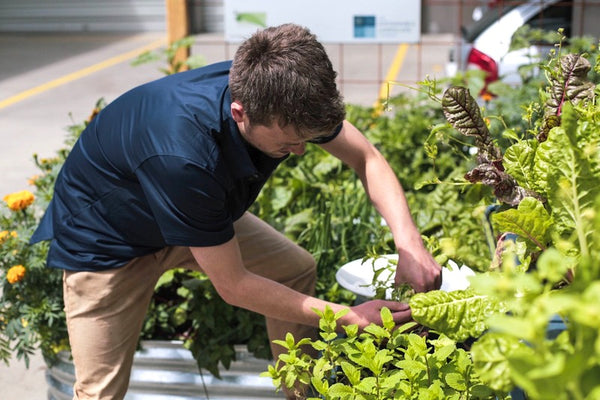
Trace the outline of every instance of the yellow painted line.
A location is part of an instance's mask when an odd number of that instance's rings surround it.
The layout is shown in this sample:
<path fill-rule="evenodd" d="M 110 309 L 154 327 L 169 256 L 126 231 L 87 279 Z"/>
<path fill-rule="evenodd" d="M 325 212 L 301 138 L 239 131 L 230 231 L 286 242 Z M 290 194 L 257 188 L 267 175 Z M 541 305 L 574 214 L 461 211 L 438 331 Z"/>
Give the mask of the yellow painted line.
<path fill-rule="evenodd" d="M 98 63 L 63 76 L 22 92 L 16 95 L 10 97 L 4 100 L 0 101 L 0 109 L 4 108 L 38 94 L 89 75 L 101 70 L 107 68 L 136 57 L 140 54 L 146 51 L 151 51 L 161 46 L 166 44 L 166 37 L 150 43 L 144 46 L 110 58 Z"/>
<path fill-rule="evenodd" d="M 381 113 L 381 101 L 386 98 L 389 94 L 389 88 L 390 82 L 395 81 L 402 67 L 409 45 L 404 43 L 399 45 L 393 60 L 389 68 L 384 81 L 380 87 L 378 98 L 374 105 L 375 111 L 377 115 Z"/>

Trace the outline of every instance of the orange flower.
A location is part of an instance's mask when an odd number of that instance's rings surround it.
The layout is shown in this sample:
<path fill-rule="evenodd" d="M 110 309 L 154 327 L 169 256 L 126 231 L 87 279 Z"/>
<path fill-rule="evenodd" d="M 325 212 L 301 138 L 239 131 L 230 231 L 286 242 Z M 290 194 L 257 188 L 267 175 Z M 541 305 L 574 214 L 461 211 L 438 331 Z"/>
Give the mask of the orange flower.
<path fill-rule="evenodd" d="M 0 244 L 4 243 L 9 237 L 15 238 L 18 236 L 16 231 L 9 231 L 5 230 L 0 232 Z"/>
<path fill-rule="evenodd" d="M 7 279 L 7 281 L 11 284 L 17 283 L 23 279 L 25 275 L 25 267 L 22 265 L 15 265 L 9 269 L 6 275 Z"/>
<path fill-rule="evenodd" d="M 494 97 L 495 96 L 491 93 L 487 91 L 483 91 L 481 94 L 481 98 L 486 102 L 487 102 L 491 101 Z"/>
<path fill-rule="evenodd" d="M 40 177 L 40 176 L 36 174 L 29 178 L 27 182 L 28 182 L 28 184 L 33 186 Z"/>
<path fill-rule="evenodd" d="M 14 211 L 18 211 L 23 210 L 33 203 L 34 199 L 34 195 L 28 190 L 24 190 L 22 191 L 13 193 L 5 196 L 3 199 L 7 204 L 10 209 Z"/>

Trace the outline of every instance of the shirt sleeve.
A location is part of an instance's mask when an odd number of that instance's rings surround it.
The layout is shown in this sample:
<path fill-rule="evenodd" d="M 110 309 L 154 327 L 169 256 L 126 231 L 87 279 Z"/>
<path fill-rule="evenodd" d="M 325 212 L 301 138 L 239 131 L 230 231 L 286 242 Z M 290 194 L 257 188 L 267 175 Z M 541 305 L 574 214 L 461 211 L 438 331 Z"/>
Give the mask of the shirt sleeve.
<path fill-rule="evenodd" d="M 211 246 L 225 243 L 233 237 L 234 233 L 232 219 L 226 205 L 226 190 L 210 172 L 184 158 L 175 156 L 156 156 L 148 159 L 141 164 L 136 171 L 136 175 L 141 185 L 150 208 L 167 245 L 192 246 Z"/>
<path fill-rule="evenodd" d="M 319 137 L 308 141 L 311 143 L 318 144 L 323 144 L 327 143 L 331 141 L 336 138 L 342 129 L 344 123 L 340 123 L 334 130 L 330 135 Z"/>

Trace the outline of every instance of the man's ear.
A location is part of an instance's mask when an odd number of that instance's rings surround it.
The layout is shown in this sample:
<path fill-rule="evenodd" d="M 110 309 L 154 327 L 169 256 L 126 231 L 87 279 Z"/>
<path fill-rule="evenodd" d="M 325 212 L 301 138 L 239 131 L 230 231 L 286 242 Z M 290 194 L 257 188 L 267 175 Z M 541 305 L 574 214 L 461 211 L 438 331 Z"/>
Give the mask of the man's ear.
<path fill-rule="evenodd" d="M 237 123 L 241 123 L 245 121 L 244 120 L 245 112 L 242 104 L 237 101 L 233 101 L 231 104 L 231 113 L 233 118 Z"/>

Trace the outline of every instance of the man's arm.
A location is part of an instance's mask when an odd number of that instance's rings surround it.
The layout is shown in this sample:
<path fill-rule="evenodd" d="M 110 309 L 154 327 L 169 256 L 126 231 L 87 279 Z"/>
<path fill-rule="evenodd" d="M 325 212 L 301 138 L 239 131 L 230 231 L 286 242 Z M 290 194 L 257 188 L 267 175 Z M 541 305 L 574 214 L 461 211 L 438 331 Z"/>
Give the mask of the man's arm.
<path fill-rule="evenodd" d="M 440 267 L 427 250 L 413 220 L 402 188 L 394 172 L 379 151 L 366 139 L 362 133 L 348 121 L 344 121 L 343 128 L 335 139 L 328 143 L 320 145 L 326 150 L 356 171 L 369 197 L 377 210 L 382 216 L 391 230 L 399 257 L 395 280 L 397 285 L 406 282 L 411 284 L 416 291 L 424 291 L 438 289 L 441 283 Z"/>
<path fill-rule="evenodd" d="M 274 318 L 318 327 L 319 318 L 312 308 L 324 310 L 326 305 L 330 306 L 335 312 L 345 308 L 351 309 L 340 321 L 340 325 L 356 324 L 362 329 L 372 322 L 381 324 L 380 310 L 385 306 L 391 310 L 395 322 L 400 323 L 405 322 L 410 319 L 410 311 L 407 305 L 395 302 L 380 300 L 370 301 L 357 306 L 350 307 L 328 302 L 302 294 L 276 282 L 250 272 L 243 265 L 238 243 L 235 237 L 222 245 L 206 247 L 190 247 L 193 256 L 207 275 L 221 297 L 229 304 L 241 307 Z"/>

